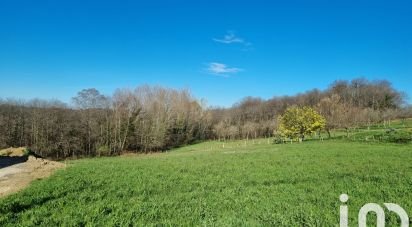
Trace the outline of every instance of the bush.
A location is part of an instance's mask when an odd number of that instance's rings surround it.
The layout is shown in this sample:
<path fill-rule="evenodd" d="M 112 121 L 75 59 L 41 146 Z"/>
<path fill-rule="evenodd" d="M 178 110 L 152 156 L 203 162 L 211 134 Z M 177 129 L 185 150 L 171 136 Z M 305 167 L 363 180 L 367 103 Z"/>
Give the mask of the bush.
<path fill-rule="evenodd" d="M 365 141 L 370 142 L 377 141 L 381 142 L 398 143 L 403 144 L 412 142 L 412 130 L 408 129 L 409 130 L 391 128 L 384 131 L 364 131 L 357 133 L 356 133 L 349 138 L 347 139 L 354 141 Z"/>
<path fill-rule="evenodd" d="M 25 148 L 23 151 L 24 156 L 26 156 L 35 155 L 35 153 L 29 148 Z"/>
<path fill-rule="evenodd" d="M 385 140 L 389 141 L 387 142 L 400 143 L 407 143 L 412 142 L 412 133 L 411 133 L 407 131 L 392 131 L 385 134 L 387 134 Z"/>
<path fill-rule="evenodd" d="M 284 139 L 280 136 L 275 136 L 273 140 L 273 143 L 276 144 L 283 144 L 284 143 Z"/>

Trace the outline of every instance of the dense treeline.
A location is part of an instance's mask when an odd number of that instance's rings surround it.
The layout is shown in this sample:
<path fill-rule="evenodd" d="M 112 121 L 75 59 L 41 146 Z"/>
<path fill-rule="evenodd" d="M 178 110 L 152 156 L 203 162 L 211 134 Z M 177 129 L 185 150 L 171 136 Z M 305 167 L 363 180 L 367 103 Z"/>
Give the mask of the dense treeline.
<path fill-rule="evenodd" d="M 134 151 L 158 151 L 208 138 L 208 114 L 201 105 L 186 90 L 180 91 L 158 87 L 141 86 L 134 90 L 124 89 L 116 91 L 111 98 L 101 94 L 95 89 L 87 89 L 80 92 L 73 99 L 74 106 L 71 108 L 57 101 L 50 101 L 34 100 L 27 102 L 21 102 L 13 100 L 2 101 L 0 105 L 0 147 L 19 146 L 28 146 L 42 156 L 61 158 L 75 156 L 113 155 L 125 150 Z"/>
<path fill-rule="evenodd" d="M 116 155 L 123 151 L 140 152 L 159 151 L 205 139 L 226 139 L 270 137 L 277 133 L 277 116 L 283 113 L 289 106 L 310 106 L 322 114 L 327 119 L 326 132 L 339 128 L 348 128 L 368 125 L 375 122 L 382 122 L 396 118 L 404 118 L 412 116 L 412 110 L 404 106 L 405 97 L 401 92 L 397 91 L 386 81 L 368 81 L 361 78 L 351 81 L 335 81 L 326 91 L 314 90 L 294 96 L 277 97 L 267 100 L 249 97 L 229 108 L 209 108 L 191 95 L 189 91 L 147 86 L 142 86 L 135 89 L 118 89 L 111 97 L 105 96 L 95 89 L 86 89 L 79 92 L 70 106 L 57 100 L 47 101 L 37 99 L 28 101 L 10 100 L 0 100 L 0 147 L 27 146 L 42 156 L 60 158 L 85 156 Z"/>
<path fill-rule="evenodd" d="M 219 138 L 240 138 L 263 137 L 272 136 L 277 133 L 278 124 L 276 123 L 277 116 L 282 115 L 289 106 L 312 107 L 324 116 L 327 119 L 326 130 L 329 134 L 331 130 L 338 128 L 350 129 L 350 128 L 370 125 L 371 123 L 388 121 L 397 118 L 405 118 L 412 115 L 411 109 L 405 106 L 405 94 L 394 89 L 388 81 L 369 81 L 365 79 L 356 79 L 351 81 L 336 81 L 330 85 L 328 89 L 321 91 L 317 89 L 293 96 L 275 97 L 268 100 L 263 100 L 259 98 L 248 97 L 228 109 L 217 109 L 213 110 L 215 135 Z"/>

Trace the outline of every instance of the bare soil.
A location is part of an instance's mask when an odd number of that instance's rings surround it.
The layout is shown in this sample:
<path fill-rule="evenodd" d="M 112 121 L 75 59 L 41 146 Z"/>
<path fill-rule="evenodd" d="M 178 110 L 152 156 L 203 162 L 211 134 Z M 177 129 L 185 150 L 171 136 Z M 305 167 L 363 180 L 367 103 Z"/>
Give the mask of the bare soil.
<path fill-rule="evenodd" d="M 25 151 L 26 149 L 25 147 L 13 148 L 11 147 L 6 149 L 0 150 L 0 156 L 17 157 L 21 157 L 25 155 Z"/>
<path fill-rule="evenodd" d="M 57 169 L 65 167 L 65 164 L 31 156 L 27 157 L 29 158 L 23 159 L 19 164 L 12 163 L 12 165 L 4 165 L 8 167 L 2 168 L 0 167 L 0 198 L 18 191 L 28 186 L 33 180 L 40 179 L 50 176 Z M 0 166 L 2 162 L 7 163 L 13 162 L 12 157 L 0 157 Z"/>

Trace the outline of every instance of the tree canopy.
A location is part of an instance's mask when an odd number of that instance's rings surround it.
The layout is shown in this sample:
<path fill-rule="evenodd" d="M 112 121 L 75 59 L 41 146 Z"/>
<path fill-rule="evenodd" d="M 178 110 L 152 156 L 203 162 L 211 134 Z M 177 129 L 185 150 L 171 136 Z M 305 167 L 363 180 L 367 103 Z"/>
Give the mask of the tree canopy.
<path fill-rule="evenodd" d="M 26 101 L 17 99 L 0 99 L 0 148 L 27 146 L 41 156 L 58 158 L 109 155 L 115 155 L 125 151 L 144 152 L 164 150 L 201 140 L 214 139 L 244 139 L 269 138 L 273 136 L 275 131 L 282 132 L 284 137 L 305 139 L 304 136 L 323 128 L 327 133 L 340 128 L 349 132 L 351 128 L 365 126 L 380 122 L 389 122 L 393 119 L 404 119 L 412 116 L 412 108 L 406 106 L 405 94 L 395 89 L 388 81 L 370 81 L 363 79 L 357 79 L 350 81 L 336 81 L 324 90 L 314 89 L 297 95 L 276 97 L 267 100 L 248 96 L 229 108 L 207 107 L 203 101 L 197 99 L 187 90 L 179 90 L 154 86 L 140 86 L 135 89 L 119 89 L 110 95 L 104 95 L 94 88 L 81 90 L 72 100 L 72 104 L 66 104 L 56 100 L 45 100 L 35 99 Z"/>
<path fill-rule="evenodd" d="M 313 109 L 309 107 L 291 107 L 286 110 L 284 114 L 279 116 L 279 130 L 282 136 L 295 139 L 296 138 L 304 139 L 306 135 L 310 134 L 324 128 L 326 124 L 326 119 Z"/>

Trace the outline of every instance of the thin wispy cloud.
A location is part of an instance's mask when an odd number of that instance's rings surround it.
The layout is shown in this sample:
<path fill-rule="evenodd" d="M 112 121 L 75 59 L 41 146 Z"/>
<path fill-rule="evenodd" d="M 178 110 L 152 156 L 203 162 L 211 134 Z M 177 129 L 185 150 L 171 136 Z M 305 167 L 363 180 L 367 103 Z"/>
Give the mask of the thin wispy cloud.
<path fill-rule="evenodd" d="M 229 77 L 231 75 L 236 74 L 242 71 L 243 71 L 243 69 L 234 67 L 230 67 L 222 63 L 212 62 L 210 63 L 209 63 L 207 68 L 206 71 L 211 74 L 225 77 Z"/>
<path fill-rule="evenodd" d="M 228 31 L 226 35 L 222 38 L 214 38 L 213 40 L 216 42 L 227 44 L 237 43 L 241 43 L 241 44 L 245 43 L 245 40 L 243 38 L 237 37 L 233 31 Z"/>
<path fill-rule="evenodd" d="M 214 38 L 213 41 L 224 44 L 239 44 L 243 46 L 243 49 L 241 50 L 249 50 L 253 49 L 252 44 L 252 43 L 247 41 L 243 38 L 240 37 L 236 35 L 234 31 L 228 31 L 227 34 L 225 34 L 223 38 Z"/>

